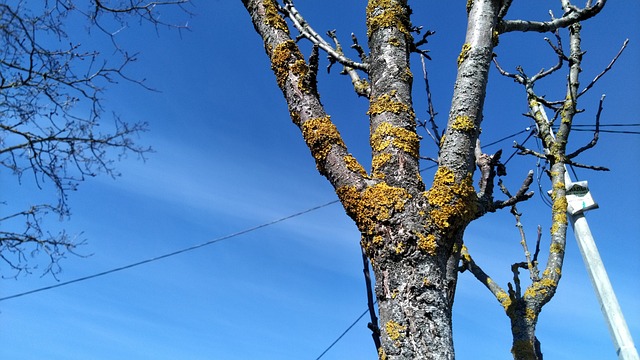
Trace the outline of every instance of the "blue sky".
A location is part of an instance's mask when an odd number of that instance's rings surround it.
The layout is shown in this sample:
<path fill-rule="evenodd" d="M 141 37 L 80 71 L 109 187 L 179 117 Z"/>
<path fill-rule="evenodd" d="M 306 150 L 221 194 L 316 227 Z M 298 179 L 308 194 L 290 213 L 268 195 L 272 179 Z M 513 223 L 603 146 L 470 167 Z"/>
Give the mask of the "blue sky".
<path fill-rule="evenodd" d="M 145 163 L 128 157 L 118 165 L 123 175 L 116 180 L 103 176 L 85 182 L 71 197 L 72 219 L 51 225 L 82 235 L 90 242 L 80 251 L 92 257 L 65 259 L 58 279 L 66 281 L 185 248 L 329 202 L 336 198 L 329 184 L 317 172 L 296 128 L 292 125 L 260 41 L 239 1 L 199 1 L 195 1 L 189 32 L 159 31 L 133 23 L 119 35 L 124 47 L 142 53 L 129 71 L 162 92 L 154 93 L 126 83 L 111 88 L 106 95 L 108 107 L 126 119 L 149 121 L 151 130 L 139 139 L 156 150 Z M 0 358 L 21 360 L 42 359 L 314 359 L 367 308 L 357 230 L 339 205 L 335 204 L 275 225 L 190 252 L 121 272 L 59 288 L 0 302 Z M 580 158 L 580 162 L 611 167 L 611 173 L 578 171 L 579 180 L 587 180 L 601 208 L 586 215 L 636 344 L 640 342 L 640 289 L 635 255 L 640 251 L 637 180 L 640 175 L 640 142 L 638 136 L 602 133 L 599 145 Z M 576 120 L 578 124 L 592 124 L 600 95 L 607 93 L 602 123 L 638 123 L 640 43 L 639 2 L 609 2 L 601 15 L 583 25 L 583 83 L 587 83 L 606 66 L 627 36 L 632 41 L 619 63 L 579 104 L 587 111 Z M 548 359 L 615 359 L 614 349 L 575 242 L 570 233 L 563 277 L 556 297 L 543 308 L 537 332 Z M 493 296 L 467 272 L 460 277 L 454 312 L 454 335 L 458 359 L 511 359 L 509 320 Z M 465 11 L 463 2 L 415 2 L 413 23 L 437 31 L 428 44 L 433 60 L 427 63 L 438 119 L 444 127 L 455 76 L 455 61 L 464 38 Z M 465 239 L 476 261 L 503 287 L 511 279 L 510 265 L 523 259 L 513 218 L 507 212 L 488 215 L 469 226 Z M 319 84 L 322 98 L 351 151 L 366 165 L 369 161 L 367 103 L 354 94 L 347 77 L 339 76 L 337 67 L 328 75 L 322 71 Z M 492 71 L 481 138 L 486 144 L 529 127 L 523 89 Z M 364 1 L 300 1 L 299 8 L 317 30 L 338 29 L 338 34 L 347 44 L 352 31 L 364 42 Z M 531 74 L 554 63 L 553 55 L 539 34 L 511 34 L 502 35 L 497 52 L 503 68 L 510 70 L 521 64 Z M 365 319 L 354 327 L 323 359 L 371 359 L 377 357 Z M 549 211 L 538 195 L 520 207 L 529 240 L 534 238 L 539 223 L 548 242 Z M 56 283 L 52 277 L 35 275 L 0 282 L 0 296 L 7 296 Z M 516 157 L 508 163 L 507 184 L 513 191 L 536 163 L 534 158 Z M 515 2 L 512 16 L 545 19 L 549 6 L 559 15 L 557 2 L 525 5 Z M 427 118 L 418 58 L 413 58 L 415 105 L 418 117 Z M 552 99 L 565 97 L 564 73 L 535 88 Z M 48 193 L 23 186 L 14 200 L 28 202 L 49 197 Z M 511 139 L 488 149 L 511 155 Z M 590 140 L 590 133 L 574 133 L 574 147 Z M 422 154 L 435 156 L 435 147 L 425 139 Z M 2 184 L 16 185 L 6 174 Z M 433 174 L 426 170 L 422 177 L 429 180 Z"/>

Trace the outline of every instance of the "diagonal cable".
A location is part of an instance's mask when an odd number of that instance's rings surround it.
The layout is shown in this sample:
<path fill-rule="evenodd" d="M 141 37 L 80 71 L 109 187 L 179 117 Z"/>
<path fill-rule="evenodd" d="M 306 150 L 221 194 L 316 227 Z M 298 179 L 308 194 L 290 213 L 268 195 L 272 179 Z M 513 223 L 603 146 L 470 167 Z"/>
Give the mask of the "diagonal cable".
<path fill-rule="evenodd" d="M 0 301 L 3 301 L 20 297 L 80 282 L 125 270 L 167 258 L 204 247 L 210 245 L 239 236 L 300 216 L 320 209 L 339 202 L 339 200 L 334 200 L 327 203 L 320 205 L 265 223 L 230 234 L 219 237 L 200 244 L 189 247 L 151 258 L 123 266 L 98 273 L 86 276 L 44 287 L 4 297 L 0 298 Z"/>

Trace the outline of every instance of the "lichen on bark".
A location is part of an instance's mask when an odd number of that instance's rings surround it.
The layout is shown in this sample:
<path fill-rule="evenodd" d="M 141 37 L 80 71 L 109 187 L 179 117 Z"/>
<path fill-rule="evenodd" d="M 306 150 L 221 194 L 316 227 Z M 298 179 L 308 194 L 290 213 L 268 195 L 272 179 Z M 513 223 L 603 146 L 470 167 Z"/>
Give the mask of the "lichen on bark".
<path fill-rule="evenodd" d="M 384 182 L 380 182 L 375 185 L 368 187 L 363 191 L 359 191 L 353 186 L 347 186 L 336 189 L 336 192 L 342 203 L 347 213 L 353 218 L 361 232 L 366 235 L 372 236 L 376 234 L 376 225 L 388 221 L 395 213 L 403 211 L 406 203 L 412 196 L 404 189 L 390 186 Z"/>
<path fill-rule="evenodd" d="M 395 28 L 405 35 L 408 39 L 412 38 L 410 33 L 411 25 L 409 17 L 405 8 L 398 1 L 392 0 L 372 0 L 374 1 L 369 1 L 366 10 L 366 21 L 369 37 L 375 31 L 382 28 Z"/>
<path fill-rule="evenodd" d="M 331 121 L 329 116 L 324 117 L 309 119 L 302 124 L 302 130 L 303 136 L 315 159 L 318 169 L 322 173 L 324 173 L 324 163 L 329 152 L 334 145 L 345 147 L 344 143 L 336 127 Z"/>
<path fill-rule="evenodd" d="M 477 210 L 477 197 L 472 183 L 472 179 L 470 175 L 466 177 L 460 182 L 456 182 L 454 172 L 444 167 L 440 167 L 437 171 L 434 177 L 432 188 L 423 194 L 432 208 L 429 214 L 429 219 L 435 226 L 438 231 L 445 232 L 452 227 L 460 227 L 472 220 Z"/>

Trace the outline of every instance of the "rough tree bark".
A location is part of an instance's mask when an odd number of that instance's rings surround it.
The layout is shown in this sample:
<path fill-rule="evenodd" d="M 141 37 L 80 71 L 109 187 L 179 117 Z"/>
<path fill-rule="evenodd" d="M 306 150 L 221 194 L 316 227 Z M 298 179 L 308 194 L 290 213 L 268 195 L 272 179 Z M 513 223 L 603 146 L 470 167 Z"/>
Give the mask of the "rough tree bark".
<path fill-rule="evenodd" d="M 512 1 L 496 0 L 476 0 L 467 2 L 468 20 L 466 39 L 458 59 L 458 72 L 446 130 L 441 140 L 438 167 L 431 188 L 426 190 L 419 172 L 420 146 L 412 100 L 412 76 L 409 65 L 410 54 L 416 50 L 410 18 L 411 11 L 406 0 L 369 0 L 366 9 L 366 19 L 369 55 L 361 54 L 362 64 L 346 59 L 340 51 L 333 51 L 301 18 L 289 0 L 284 8 L 274 0 L 242 0 L 256 30 L 262 39 L 278 84 L 286 100 L 292 120 L 299 128 L 316 162 L 319 172 L 329 180 L 348 214 L 355 222 L 362 235 L 361 244 L 371 262 L 376 278 L 375 288 L 380 318 L 381 346 L 378 351 L 380 359 L 454 359 L 451 325 L 451 313 L 465 229 L 470 222 L 488 212 L 513 205 L 532 196 L 527 192 L 530 176 L 516 195 L 504 201 L 493 201 L 493 180 L 499 156 L 482 155 L 477 146 L 490 65 L 499 33 L 523 29 L 521 24 L 501 21 Z M 368 173 L 349 152 L 338 131 L 321 104 L 316 86 L 317 46 L 327 51 L 332 59 L 342 64 L 352 77 L 356 93 L 369 97 L 370 141 L 372 152 L 372 168 Z M 289 26 L 282 14 L 286 14 L 302 34 L 316 45 L 308 62 L 289 33 Z M 474 188 L 472 179 L 476 163 L 480 164 L 485 160 L 478 191 Z M 566 229 L 566 218 L 556 230 L 559 242 Z M 369 81 L 359 80 L 354 70 L 365 71 Z M 554 198 L 562 199 L 564 189 L 554 188 Z M 559 205 L 554 210 L 555 217 L 567 210 Z M 553 171 L 560 177 L 564 172 L 554 164 Z M 556 28 L 576 21 L 562 21 Z M 550 26 L 533 24 L 546 30 Z"/>

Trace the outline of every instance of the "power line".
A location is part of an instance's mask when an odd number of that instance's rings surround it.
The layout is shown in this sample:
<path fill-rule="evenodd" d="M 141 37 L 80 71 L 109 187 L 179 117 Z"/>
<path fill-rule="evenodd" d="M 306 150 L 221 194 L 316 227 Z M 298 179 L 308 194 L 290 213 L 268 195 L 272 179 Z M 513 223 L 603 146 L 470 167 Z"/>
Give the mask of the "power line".
<path fill-rule="evenodd" d="M 640 131 L 634 131 L 614 130 L 607 130 L 599 129 L 599 132 L 604 133 L 625 134 L 627 134 L 640 135 Z M 594 132 L 595 128 L 588 129 L 584 128 L 572 128 L 571 132 L 572 131 L 580 131 L 587 132 L 585 131 Z"/>
<path fill-rule="evenodd" d="M 640 123 L 632 123 L 630 124 L 599 124 L 600 127 L 639 127 Z M 596 125 L 590 124 L 572 124 L 572 127 L 593 127 Z"/>
<path fill-rule="evenodd" d="M 640 127 L 640 123 L 636 123 L 622 124 L 618 123 L 616 124 L 598 124 L 599 127 L 598 131 L 602 133 L 625 134 L 640 135 L 640 131 L 622 130 L 616 130 L 602 129 L 605 128 L 616 128 L 625 127 L 627 128 Z M 572 131 L 595 132 L 596 128 L 594 124 L 572 124 Z M 557 130 L 558 126 L 553 126 L 553 130 Z"/>
<path fill-rule="evenodd" d="M 20 297 L 80 282 L 139 266 L 145 264 L 153 262 L 197 249 L 239 236 L 294 218 L 320 209 L 339 202 L 339 200 L 334 200 L 327 203 L 304 210 L 275 220 L 227 235 L 196 245 L 134 263 L 105 271 L 87 276 L 56 284 L 16 294 L 0 298 L 0 301 L 3 301 Z"/>
<path fill-rule="evenodd" d="M 369 309 L 367 309 L 350 325 L 322 352 L 315 360 L 319 360 L 320 359 L 345 335 L 369 312 Z"/>
<path fill-rule="evenodd" d="M 486 147 L 497 144 L 498 143 L 503 141 L 514 137 L 525 132 L 527 132 L 531 130 L 531 129 L 532 128 L 528 127 L 523 130 L 513 134 L 500 139 L 487 144 L 483 144 L 484 147 Z"/>

